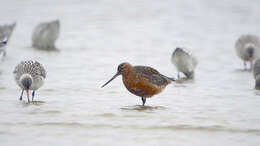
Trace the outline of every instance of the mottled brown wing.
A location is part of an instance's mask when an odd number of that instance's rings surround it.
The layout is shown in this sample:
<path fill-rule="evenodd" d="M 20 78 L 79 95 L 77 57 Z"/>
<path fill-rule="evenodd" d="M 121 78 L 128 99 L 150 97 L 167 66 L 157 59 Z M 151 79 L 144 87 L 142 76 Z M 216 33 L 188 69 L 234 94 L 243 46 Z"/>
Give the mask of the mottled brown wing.
<path fill-rule="evenodd" d="M 134 66 L 136 73 L 142 73 L 147 75 L 160 74 L 158 71 L 150 67 L 146 66 Z"/>
<path fill-rule="evenodd" d="M 158 72 L 158 71 L 150 67 L 146 66 L 136 66 L 134 67 L 136 72 L 138 76 L 141 76 L 146 78 L 153 84 L 160 86 L 169 84 L 171 81 L 166 77 Z"/>

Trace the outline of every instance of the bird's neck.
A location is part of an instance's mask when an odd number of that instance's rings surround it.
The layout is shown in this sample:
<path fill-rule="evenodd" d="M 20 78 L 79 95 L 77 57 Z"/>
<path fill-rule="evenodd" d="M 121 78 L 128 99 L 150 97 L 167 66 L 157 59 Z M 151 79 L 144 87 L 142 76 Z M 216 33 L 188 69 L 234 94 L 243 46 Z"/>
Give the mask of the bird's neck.
<path fill-rule="evenodd" d="M 26 73 L 27 74 L 23 74 L 20 78 L 20 80 L 25 79 L 23 78 L 28 78 L 32 79 L 32 76 L 31 75 Z"/>
<path fill-rule="evenodd" d="M 132 66 L 128 66 L 123 70 L 122 75 L 123 77 L 127 77 L 127 76 L 135 74 L 135 71 L 133 67 Z"/>
<path fill-rule="evenodd" d="M 23 74 L 20 78 L 20 82 L 24 87 L 25 88 L 30 88 L 31 84 L 32 84 L 33 80 L 32 76 L 29 74 Z"/>
<path fill-rule="evenodd" d="M 136 78 L 136 73 L 133 67 L 131 68 L 129 68 L 129 70 L 123 74 L 122 75 L 123 79 L 122 77 L 123 81 L 123 82 L 127 88 L 128 84 L 129 85 L 133 84 L 136 80 L 137 76 Z"/>

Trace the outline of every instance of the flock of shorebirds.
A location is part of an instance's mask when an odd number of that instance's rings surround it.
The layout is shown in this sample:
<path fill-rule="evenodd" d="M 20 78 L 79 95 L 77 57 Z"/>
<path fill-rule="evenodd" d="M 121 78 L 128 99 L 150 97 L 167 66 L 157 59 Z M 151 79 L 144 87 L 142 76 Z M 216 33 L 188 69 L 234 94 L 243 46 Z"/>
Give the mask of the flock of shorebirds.
<path fill-rule="evenodd" d="M 118 66 L 116 74 L 107 82 L 101 87 L 105 86 L 118 76 L 122 74 L 122 79 L 124 84 L 128 91 L 137 96 L 141 97 L 143 106 L 145 105 L 146 99 L 151 97 L 156 94 L 160 93 L 166 86 L 176 79 L 168 77 L 160 73 L 156 69 L 146 66 L 134 66 L 129 63 L 124 62 L 126 63 L 122 63 Z M 22 100 L 23 95 L 24 91 L 26 91 L 28 103 L 30 103 L 30 98 L 29 91 L 32 90 L 32 103 L 34 100 L 35 92 L 43 85 L 46 77 L 46 71 L 40 63 L 36 61 L 29 60 L 27 61 L 23 61 L 18 64 L 13 71 L 15 80 L 17 84 L 22 90 L 21 95 L 19 99 Z M 260 89 L 260 40 L 257 36 L 248 34 L 247 35 L 243 35 L 236 41 L 235 46 L 237 54 L 244 62 L 244 67 L 246 71 L 247 69 L 246 63 L 249 62 L 250 66 L 249 70 L 253 71 L 255 79 L 255 87 Z M 56 50 L 55 43 L 59 35 L 60 25 L 59 19 L 53 21 L 39 24 L 35 28 L 32 35 L 32 46 L 37 49 L 48 50 Z M 177 47 L 174 51 L 171 58 L 172 63 L 174 64 L 178 71 L 177 78 L 180 79 L 180 72 L 184 74 L 187 79 L 193 79 L 195 74 L 195 69 L 198 63 L 196 57 L 189 51 L 185 48 Z M 6 47 L 13 31 L 17 23 L 12 23 L 14 24 L 0 26 L 0 53 L 2 53 L 4 58 L 6 55 Z"/>

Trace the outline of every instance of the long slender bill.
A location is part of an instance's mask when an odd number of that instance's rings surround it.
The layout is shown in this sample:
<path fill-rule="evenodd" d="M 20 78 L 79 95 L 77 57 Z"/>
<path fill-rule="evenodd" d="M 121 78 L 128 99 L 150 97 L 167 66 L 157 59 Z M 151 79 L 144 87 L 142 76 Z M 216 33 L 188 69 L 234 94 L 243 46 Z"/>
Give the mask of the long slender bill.
<path fill-rule="evenodd" d="M 117 72 L 112 78 L 103 85 L 100 87 L 103 88 L 105 86 L 118 76 L 121 74 Z"/>
<path fill-rule="evenodd" d="M 30 102 L 29 95 L 29 90 L 26 90 L 27 97 L 28 101 L 28 104 Z"/>
<path fill-rule="evenodd" d="M 250 58 L 249 63 L 250 61 L 250 71 L 253 71 L 253 58 Z"/>

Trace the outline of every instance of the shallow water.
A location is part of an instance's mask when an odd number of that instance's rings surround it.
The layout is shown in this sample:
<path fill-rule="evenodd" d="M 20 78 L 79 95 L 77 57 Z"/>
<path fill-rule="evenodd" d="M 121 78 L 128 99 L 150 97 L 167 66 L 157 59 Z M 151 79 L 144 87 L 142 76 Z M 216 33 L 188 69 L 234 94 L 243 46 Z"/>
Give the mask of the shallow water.
<path fill-rule="evenodd" d="M 259 0 L 249 1 L 244 0 L 232 1 L 209 1 L 205 0 L 189 1 L 177 1 L 135 0 L 127 1 L 123 0 L 115 1 L 111 0 L 87 1 L 83 0 L 71 1 L 58 1 L 46 0 L 41 2 L 32 0 L 25 1 L 9 0 L 0 5 L 1 23 L 10 23 L 17 20 L 17 25 L 7 49 L 7 56 L 0 64 L 0 145 L 18 145 L 22 146 L 35 145 L 102 145 L 106 144 L 121 145 L 163 145 L 200 146 L 204 145 L 255 146 L 260 145 L 260 91 L 254 90 L 254 80 L 251 72 L 243 71 L 243 64 L 235 54 L 234 43 L 239 36 L 244 33 L 260 34 Z M 171 84 L 160 94 L 148 99 L 145 107 L 140 106 L 142 100 L 126 91 L 119 77 L 101 90 L 100 86 L 113 76 L 119 63 L 127 61 L 132 64 L 152 66 L 165 75 L 170 76 L 177 76 L 176 70 L 170 62 L 170 56 L 176 46 L 182 46 L 189 47 L 198 58 L 199 62 L 194 81 L 182 81 Z M 37 92 L 35 99 L 39 102 L 32 104 L 27 104 L 25 95 L 23 102 L 19 101 L 20 90 L 14 81 L 12 72 L 16 64 L 24 59 L 35 59 L 42 63 L 47 71 L 47 77 L 45 85 Z M 40 22 L 52 20 L 57 18 L 61 20 L 61 35 L 57 43 L 60 52 L 37 51 L 31 47 L 31 35 L 34 27 Z"/>

